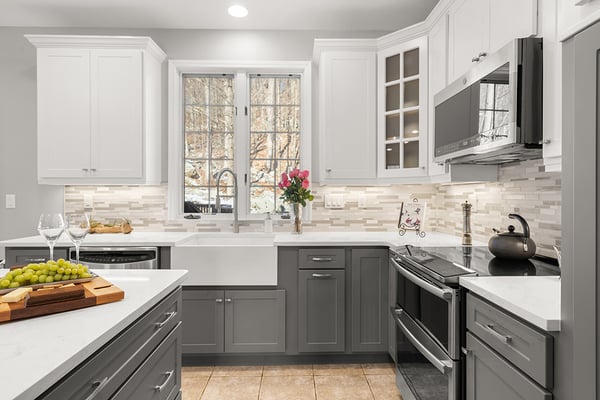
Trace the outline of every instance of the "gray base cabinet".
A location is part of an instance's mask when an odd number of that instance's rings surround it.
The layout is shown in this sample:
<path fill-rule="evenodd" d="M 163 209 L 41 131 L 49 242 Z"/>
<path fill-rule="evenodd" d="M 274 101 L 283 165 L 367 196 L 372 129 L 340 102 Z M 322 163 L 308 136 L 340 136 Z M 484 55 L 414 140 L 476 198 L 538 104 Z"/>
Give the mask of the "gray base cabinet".
<path fill-rule="evenodd" d="M 352 352 L 385 352 L 387 348 L 387 331 L 389 311 L 387 311 L 388 295 L 387 279 L 388 271 L 388 249 L 352 249 L 351 278 L 351 329 L 352 339 L 351 348 Z"/>
<path fill-rule="evenodd" d="M 184 354 L 191 353 L 220 353 L 224 351 L 224 290 L 186 290 L 183 290 L 183 341 L 182 350 Z"/>
<path fill-rule="evenodd" d="M 343 352 L 345 348 L 345 282 L 345 271 L 341 269 L 308 269 L 299 271 L 299 352 Z"/>
<path fill-rule="evenodd" d="M 17 265 L 26 265 L 30 263 L 37 263 L 44 262 L 49 259 L 50 255 L 48 246 L 42 247 L 15 248 L 7 247 L 5 250 L 5 264 L 7 268 Z M 54 256 L 55 260 L 61 258 L 68 259 L 68 247 L 54 247 Z"/>
<path fill-rule="evenodd" d="M 190 288 L 183 291 L 183 354 L 244 353 L 285 352 L 285 290 L 209 290 Z"/>
<path fill-rule="evenodd" d="M 551 391 L 553 383 L 553 338 L 546 333 L 517 318 L 491 303 L 468 292 L 466 299 L 466 324 L 467 328 L 466 339 L 466 400 L 549 400 L 553 398 Z"/>
<path fill-rule="evenodd" d="M 467 386 L 467 400 L 552 400 L 552 394 L 541 388 L 525 375 L 497 354 L 471 334 L 467 332 L 467 345 L 470 352 L 467 358 L 466 378 Z"/>
<path fill-rule="evenodd" d="M 174 400 L 179 395 L 181 383 L 181 290 L 179 289 L 170 294 L 152 309 L 122 332 L 110 342 L 85 361 L 72 372 L 39 397 L 38 400 L 124 399 Z"/>

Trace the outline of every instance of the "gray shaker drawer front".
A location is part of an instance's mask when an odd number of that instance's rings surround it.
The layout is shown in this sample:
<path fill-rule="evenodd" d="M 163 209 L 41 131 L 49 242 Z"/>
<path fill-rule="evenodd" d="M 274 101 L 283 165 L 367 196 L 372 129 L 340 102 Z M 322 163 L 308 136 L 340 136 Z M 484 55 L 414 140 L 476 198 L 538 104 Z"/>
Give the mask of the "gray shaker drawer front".
<path fill-rule="evenodd" d="M 474 336 L 467 332 L 467 345 L 468 353 L 466 357 L 466 400 L 552 400 L 552 394 L 540 387 L 523 373 L 499 356 Z"/>
<path fill-rule="evenodd" d="M 299 269 L 328 269 L 345 268 L 345 248 L 301 248 L 299 251 Z"/>
<path fill-rule="evenodd" d="M 549 388 L 553 387 L 553 338 L 549 335 L 542 333 L 511 316 L 494 306 L 469 293 L 467 297 L 467 329 L 481 339 L 488 345 L 543 386 Z"/>
<path fill-rule="evenodd" d="M 181 289 L 177 289 L 137 321 L 127 328 L 109 344 L 87 360 L 74 372 L 56 386 L 48 393 L 39 398 L 46 400 L 65 400 L 98 399 L 105 398 L 116 391 L 126 378 L 133 373 L 150 353 L 167 335 L 179 322 L 181 318 Z"/>
<path fill-rule="evenodd" d="M 169 335 L 161 345 L 157 348 L 154 351 L 135 374 L 125 383 L 112 399 L 115 400 L 173 400 L 178 396 L 181 385 L 181 378 L 180 374 L 181 368 L 181 322 Z"/>

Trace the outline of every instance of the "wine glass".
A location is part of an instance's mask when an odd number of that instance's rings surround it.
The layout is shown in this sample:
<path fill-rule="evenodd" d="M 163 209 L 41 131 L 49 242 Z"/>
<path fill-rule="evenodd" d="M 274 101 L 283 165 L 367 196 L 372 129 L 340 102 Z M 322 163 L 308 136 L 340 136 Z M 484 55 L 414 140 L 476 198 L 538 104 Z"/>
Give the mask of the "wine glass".
<path fill-rule="evenodd" d="M 89 219 L 86 213 L 72 213 L 66 215 L 66 232 L 72 242 L 75 246 L 76 250 L 76 263 L 79 264 L 79 252 L 80 246 L 83 240 L 86 236 L 89 231 L 90 227 Z"/>
<path fill-rule="evenodd" d="M 65 225 L 62 214 L 58 213 L 43 213 L 40 217 L 38 223 L 38 231 L 42 237 L 46 240 L 50 250 L 50 260 L 54 260 L 54 254 L 53 252 L 55 243 L 62 233 L 64 231 Z"/>

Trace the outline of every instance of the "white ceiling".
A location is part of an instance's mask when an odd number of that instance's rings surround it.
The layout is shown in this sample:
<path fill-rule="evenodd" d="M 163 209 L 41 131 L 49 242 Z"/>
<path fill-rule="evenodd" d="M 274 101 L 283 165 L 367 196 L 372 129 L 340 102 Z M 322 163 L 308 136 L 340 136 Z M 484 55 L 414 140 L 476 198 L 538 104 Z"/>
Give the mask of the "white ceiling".
<path fill-rule="evenodd" d="M 124 28 L 220 29 L 333 30 L 362 31 L 393 31 L 423 21 L 439 0 L 231 0 L 0 0 L 0 26 Z M 249 9 L 249 16 L 241 20 L 227 15 L 227 8 L 234 3 L 243 4 Z"/>

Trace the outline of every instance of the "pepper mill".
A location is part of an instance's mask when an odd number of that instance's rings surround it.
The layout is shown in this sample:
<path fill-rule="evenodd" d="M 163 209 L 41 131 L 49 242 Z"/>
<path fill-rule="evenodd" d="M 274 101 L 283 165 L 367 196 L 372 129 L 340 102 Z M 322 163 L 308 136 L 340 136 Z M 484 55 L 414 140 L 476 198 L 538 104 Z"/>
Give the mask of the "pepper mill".
<path fill-rule="evenodd" d="M 463 228 L 462 245 L 472 245 L 471 228 L 471 211 L 472 205 L 466 201 L 462 204 L 463 216 Z"/>

